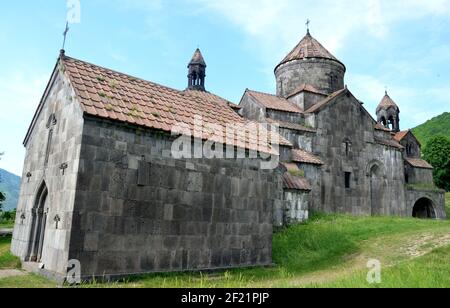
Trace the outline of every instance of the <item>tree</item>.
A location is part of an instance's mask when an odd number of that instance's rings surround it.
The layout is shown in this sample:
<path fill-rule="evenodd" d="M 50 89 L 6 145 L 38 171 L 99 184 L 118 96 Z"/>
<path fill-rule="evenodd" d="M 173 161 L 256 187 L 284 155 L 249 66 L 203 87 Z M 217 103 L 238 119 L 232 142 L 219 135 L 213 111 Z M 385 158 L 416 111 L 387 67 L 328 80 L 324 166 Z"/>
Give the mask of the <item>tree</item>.
<path fill-rule="evenodd" d="M 423 152 L 425 160 L 432 164 L 434 168 L 434 172 L 433 172 L 435 184 L 440 188 L 450 191 L 450 140 L 443 136 L 435 136 L 429 140 Z"/>

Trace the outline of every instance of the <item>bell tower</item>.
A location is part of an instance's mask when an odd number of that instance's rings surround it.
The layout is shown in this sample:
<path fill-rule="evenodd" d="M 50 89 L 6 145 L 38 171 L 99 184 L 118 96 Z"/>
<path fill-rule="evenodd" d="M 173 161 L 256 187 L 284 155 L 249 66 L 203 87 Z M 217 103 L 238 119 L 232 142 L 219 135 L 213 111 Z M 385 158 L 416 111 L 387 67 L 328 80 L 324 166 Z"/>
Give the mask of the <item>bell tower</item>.
<path fill-rule="evenodd" d="M 382 100 L 378 106 L 376 111 L 377 117 L 377 122 L 381 124 L 387 128 L 390 128 L 394 133 L 400 132 L 400 110 L 398 106 L 390 97 L 386 91 L 384 96 Z"/>
<path fill-rule="evenodd" d="M 188 90 L 206 91 L 205 86 L 206 68 L 207 66 L 200 50 L 201 49 L 197 49 L 194 54 L 188 66 Z"/>

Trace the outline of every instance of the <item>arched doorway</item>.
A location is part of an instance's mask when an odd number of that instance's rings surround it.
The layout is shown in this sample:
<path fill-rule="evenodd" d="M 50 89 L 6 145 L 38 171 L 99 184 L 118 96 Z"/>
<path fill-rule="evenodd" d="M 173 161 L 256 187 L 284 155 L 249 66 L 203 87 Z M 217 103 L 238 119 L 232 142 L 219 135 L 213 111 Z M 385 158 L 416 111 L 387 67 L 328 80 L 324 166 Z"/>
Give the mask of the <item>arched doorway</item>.
<path fill-rule="evenodd" d="M 372 216 L 378 216 L 383 214 L 383 197 L 384 191 L 383 187 L 384 183 L 384 171 L 379 163 L 374 163 L 369 166 L 370 167 L 369 171 L 370 191 L 370 200 L 371 212 Z"/>
<path fill-rule="evenodd" d="M 433 202 L 429 199 L 424 197 L 424 198 L 419 199 L 415 204 L 413 208 L 413 217 L 423 219 L 434 219 L 436 218 L 436 214 L 434 209 Z"/>
<path fill-rule="evenodd" d="M 32 211 L 32 219 L 30 239 L 28 252 L 27 261 L 32 262 L 40 262 L 42 257 L 42 253 L 44 245 L 45 228 L 47 219 L 46 204 L 47 202 L 48 190 L 46 185 L 44 181 L 40 187 L 37 193 L 34 205 Z"/>

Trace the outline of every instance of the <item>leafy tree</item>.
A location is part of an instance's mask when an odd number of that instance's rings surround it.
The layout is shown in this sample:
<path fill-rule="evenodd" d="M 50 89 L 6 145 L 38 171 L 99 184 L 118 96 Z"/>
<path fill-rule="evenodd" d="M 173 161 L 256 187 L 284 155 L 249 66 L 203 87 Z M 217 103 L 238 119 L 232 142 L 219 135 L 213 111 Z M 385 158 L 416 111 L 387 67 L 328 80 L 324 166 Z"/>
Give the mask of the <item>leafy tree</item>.
<path fill-rule="evenodd" d="M 3 218 L 2 216 L 3 220 L 10 222 L 8 221 L 14 221 L 16 216 L 16 210 L 12 211 L 6 212 L 3 213 Z"/>
<path fill-rule="evenodd" d="M 450 140 L 443 136 L 436 136 L 431 138 L 428 143 L 423 152 L 425 161 L 426 160 L 434 166 L 434 180 L 436 185 L 440 188 L 450 191 Z"/>

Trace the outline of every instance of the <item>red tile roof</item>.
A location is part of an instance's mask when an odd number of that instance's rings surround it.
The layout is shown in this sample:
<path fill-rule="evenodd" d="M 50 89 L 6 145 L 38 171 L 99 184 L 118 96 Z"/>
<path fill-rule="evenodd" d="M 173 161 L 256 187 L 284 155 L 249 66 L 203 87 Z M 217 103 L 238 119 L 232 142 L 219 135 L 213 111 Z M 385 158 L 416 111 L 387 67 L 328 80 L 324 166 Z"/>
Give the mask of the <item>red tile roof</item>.
<path fill-rule="evenodd" d="M 288 112 L 293 113 L 302 113 L 302 110 L 295 105 L 288 101 L 287 99 L 270 94 L 249 90 L 247 89 L 247 93 L 250 95 L 262 105 L 266 108 L 269 109 Z"/>
<path fill-rule="evenodd" d="M 249 123 L 230 108 L 228 101 L 208 92 L 194 91 L 180 91 L 94 65 L 83 61 L 64 56 L 61 59 L 64 70 L 69 78 L 84 112 L 89 115 L 159 130 L 170 132 L 173 126 L 182 123 L 188 125 L 193 130 L 195 116 L 201 116 L 203 121 L 203 135 L 194 137 L 205 139 L 210 138 L 213 133 L 205 126 L 209 124 L 218 125 L 223 129 L 223 137 L 217 141 L 226 139 L 226 124 L 233 124 L 243 127 Z M 271 146 L 258 140 L 256 132 L 242 136 L 233 136 L 234 144 L 245 145 L 247 149 L 264 152 L 274 153 Z M 281 137 L 281 143 L 289 143 Z"/>
<path fill-rule="evenodd" d="M 197 48 L 190 62 L 190 64 L 199 64 L 205 66 L 206 66 L 206 63 L 201 52 L 199 48 Z"/>
<path fill-rule="evenodd" d="M 309 152 L 305 151 L 301 149 L 295 149 L 293 150 L 292 151 L 292 159 L 294 162 L 318 165 L 323 165 L 324 163 L 320 158 Z"/>
<path fill-rule="evenodd" d="M 343 89 L 342 89 L 333 93 L 323 100 L 312 106 L 312 107 L 305 111 L 305 113 L 315 113 L 319 111 L 333 101 L 334 99 L 347 92 L 348 90 L 349 89 L 345 88 Z"/>
<path fill-rule="evenodd" d="M 396 135 L 394 137 L 395 140 L 399 142 L 405 138 L 406 136 L 410 131 L 408 130 L 404 131 L 403 131 L 396 133 Z"/>
<path fill-rule="evenodd" d="M 294 60 L 299 60 L 307 58 L 321 58 L 330 59 L 336 61 L 340 63 L 345 67 L 346 66 L 335 57 L 324 47 L 314 38 L 308 33 L 299 43 L 280 63 L 275 70 L 281 65 Z"/>
<path fill-rule="evenodd" d="M 327 96 L 327 94 L 321 92 L 311 85 L 307 84 L 303 84 L 296 88 L 296 89 L 288 98 L 292 97 L 302 92 L 308 92 L 321 95 L 323 96 Z"/>
<path fill-rule="evenodd" d="M 392 139 L 388 140 L 384 139 L 375 138 L 375 142 L 379 144 L 383 145 L 400 149 L 404 149 L 404 147 L 399 143 L 396 140 Z"/>
<path fill-rule="evenodd" d="M 392 107 L 393 108 L 398 112 L 400 111 L 398 106 L 397 105 L 390 97 L 386 91 L 386 93 L 382 100 L 378 106 L 376 111 L 378 112 L 383 109 L 386 110 Z"/>
<path fill-rule="evenodd" d="M 405 158 L 405 161 L 411 165 L 412 166 L 417 168 L 430 169 L 434 169 L 433 166 L 426 161 L 422 159 Z"/>
<path fill-rule="evenodd" d="M 296 163 L 281 163 L 281 165 L 286 171 L 283 175 L 282 180 L 283 178 L 283 184 L 284 188 L 289 189 L 307 191 L 311 191 L 311 186 L 309 182 L 306 178 L 299 176 L 294 175 L 301 172 Z"/>
<path fill-rule="evenodd" d="M 296 177 L 287 172 L 285 173 L 284 173 L 282 178 L 283 180 L 283 187 L 286 189 L 299 190 L 306 191 L 310 191 L 312 190 L 311 186 L 309 182 L 306 178 L 300 177 Z"/>
<path fill-rule="evenodd" d="M 305 126 L 299 124 L 288 122 L 286 122 L 275 120 L 268 118 L 266 119 L 269 124 L 278 124 L 280 128 L 284 128 L 294 130 L 303 132 L 316 133 L 316 130 L 312 128 L 309 128 Z"/>

